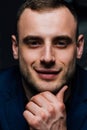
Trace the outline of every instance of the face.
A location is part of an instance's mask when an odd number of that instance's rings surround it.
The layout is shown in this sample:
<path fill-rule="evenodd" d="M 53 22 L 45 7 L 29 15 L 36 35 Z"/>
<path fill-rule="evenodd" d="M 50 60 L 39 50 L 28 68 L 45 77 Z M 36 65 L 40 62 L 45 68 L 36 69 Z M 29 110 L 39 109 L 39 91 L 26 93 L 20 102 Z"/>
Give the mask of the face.
<path fill-rule="evenodd" d="M 27 87 L 29 88 L 31 83 L 36 90 L 37 90 L 41 92 L 47 90 L 52 92 L 57 91 L 72 78 L 73 74 L 75 70 L 76 58 L 80 58 L 82 53 L 83 47 L 83 37 L 79 36 L 78 40 L 78 44 L 76 44 L 76 27 L 77 25 L 75 20 L 71 13 L 70 13 L 68 9 L 63 7 L 58 9 L 48 11 L 40 12 L 33 11 L 29 9 L 25 9 L 20 18 L 18 24 L 18 29 L 19 43 L 17 43 L 16 37 L 12 35 L 13 47 L 13 54 L 15 59 L 19 59 L 19 63 L 22 76 L 24 84 L 28 83 Z"/>

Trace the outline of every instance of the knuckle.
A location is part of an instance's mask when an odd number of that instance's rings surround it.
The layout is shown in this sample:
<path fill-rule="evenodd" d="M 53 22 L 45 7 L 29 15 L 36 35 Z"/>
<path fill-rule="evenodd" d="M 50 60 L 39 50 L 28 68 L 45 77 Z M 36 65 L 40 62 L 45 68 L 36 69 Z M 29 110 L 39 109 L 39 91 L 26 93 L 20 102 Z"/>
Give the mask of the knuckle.
<path fill-rule="evenodd" d="M 65 104 L 60 102 L 60 104 L 59 102 L 56 108 L 57 113 L 58 111 L 62 114 L 63 114 L 67 111 L 66 110 Z"/>
<path fill-rule="evenodd" d="M 58 105 L 61 111 L 65 111 L 65 107 L 64 103 L 59 103 L 59 105 Z"/>
<path fill-rule="evenodd" d="M 56 104 L 56 109 L 63 110 L 65 110 L 65 104 L 61 102 L 58 102 L 57 106 Z"/>
<path fill-rule="evenodd" d="M 39 127 L 41 123 L 41 119 L 40 118 L 36 118 L 38 119 L 33 120 L 32 125 L 33 126 L 37 128 L 39 128 Z"/>
<path fill-rule="evenodd" d="M 23 113 L 23 115 L 25 118 L 27 114 L 27 110 L 26 109 Z"/>
<path fill-rule="evenodd" d="M 31 101 L 35 101 L 37 99 L 37 95 L 36 95 L 32 97 L 31 100 Z"/>
<path fill-rule="evenodd" d="M 45 112 L 41 112 L 40 115 L 42 120 L 46 120 L 47 118 L 47 114 Z"/>
<path fill-rule="evenodd" d="M 26 108 L 27 110 L 30 104 L 29 102 L 26 106 Z"/>
<path fill-rule="evenodd" d="M 26 109 L 29 109 L 30 106 L 32 106 L 32 102 L 31 101 L 26 105 Z"/>
<path fill-rule="evenodd" d="M 55 111 L 55 107 L 52 105 L 51 104 L 48 108 L 48 112 L 50 113 L 54 113 Z"/>

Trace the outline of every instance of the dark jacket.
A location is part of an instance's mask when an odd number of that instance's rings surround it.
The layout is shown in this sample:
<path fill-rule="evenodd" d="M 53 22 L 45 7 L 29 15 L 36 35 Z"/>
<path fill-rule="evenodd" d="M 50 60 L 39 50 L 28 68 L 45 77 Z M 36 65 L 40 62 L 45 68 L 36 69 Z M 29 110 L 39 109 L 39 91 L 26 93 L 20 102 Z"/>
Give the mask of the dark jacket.
<path fill-rule="evenodd" d="M 82 69 L 78 66 L 77 66 L 75 78 L 74 87 L 73 85 L 74 88 L 72 92 L 72 96 L 70 101 L 69 102 L 68 108 L 67 111 L 67 118 L 68 130 L 87 130 L 87 71 L 86 71 Z"/>
<path fill-rule="evenodd" d="M 18 67 L 16 67 L 3 71 L 0 72 L 0 130 L 29 130 L 29 127 L 23 116 L 23 112 L 25 108 L 26 103 L 27 103 L 26 99 L 22 86 L 20 73 Z M 74 87 L 72 91 L 72 95 L 71 98 L 68 103 L 67 108 L 68 106 L 67 113 L 67 124 L 68 130 L 87 130 L 87 72 L 80 68 L 77 68 L 77 71 L 75 76 L 76 78 L 74 85 Z"/>
<path fill-rule="evenodd" d="M 0 130 L 29 130 L 29 127 L 26 122 L 23 116 L 23 112 L 25 108 L 26 97 L 25 96 L 22 89 L 23 89 L 22 87 L 20 75 L 18 67 L 16 67 L 3 71 L 0 72 Z"/>

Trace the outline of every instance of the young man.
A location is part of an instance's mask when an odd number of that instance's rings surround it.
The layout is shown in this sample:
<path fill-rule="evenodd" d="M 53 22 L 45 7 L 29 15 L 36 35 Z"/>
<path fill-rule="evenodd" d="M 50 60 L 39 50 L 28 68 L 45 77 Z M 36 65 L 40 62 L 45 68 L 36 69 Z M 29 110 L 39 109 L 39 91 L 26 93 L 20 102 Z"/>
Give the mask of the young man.
<path fill-rule="evenodd" d="M 81 114 L 82 105 L 80 106 L 84 96 L 83 92 L 85 93 L 85 97 L 87 97 L 85 91 L 86 82 L 84 77 L 87 76 L 87 72 L 86 72 L 80 68 L 76 68 L 76 58 L 80 59 L 82 55 L 83 51 L 84 39 L 83 35 L 78 35 L 78 23 L 76 14 L 72 6 L 62 0 L 38 0 L 27 0 L 21 7 L 18 12 L 17 16 L 16 27 L 16 35 L 12 35 L 12 46 L 14 59 L 18 59 L 19 63 L 19 68 L 15 67 L 6 71 L 0 73 L 0 79 L 0 130 L 60 130 L 78 130 L 78 129 L 82 130 L 86 130 L 85 124 L 82 124 L 84 120 L 86 116 Z M 81 129 L 82 125 L 84 129 Z M 81 82 L 80 77 L 82 80 Z"/>

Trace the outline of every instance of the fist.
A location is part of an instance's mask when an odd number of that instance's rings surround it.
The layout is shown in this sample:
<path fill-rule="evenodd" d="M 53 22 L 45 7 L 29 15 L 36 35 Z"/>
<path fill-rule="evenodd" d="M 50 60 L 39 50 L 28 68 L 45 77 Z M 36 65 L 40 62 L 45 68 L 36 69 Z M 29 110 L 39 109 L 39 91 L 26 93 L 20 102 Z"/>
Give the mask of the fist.
<path fill-rule="evenodd" d="M 58 93 L 56 96 L 52 94 L 53 93 L 47 91 L 45 92 L 40 93 L 32 97 L 28 104 L 26 105 L 26 109 L 23 114 L 30 127 L 30 130 L 67 130 L 66 125 L 66 114 L 65 105 L 63 101 L 64 93 L 67 88 L 67 86 L 64 86 Z"/>

